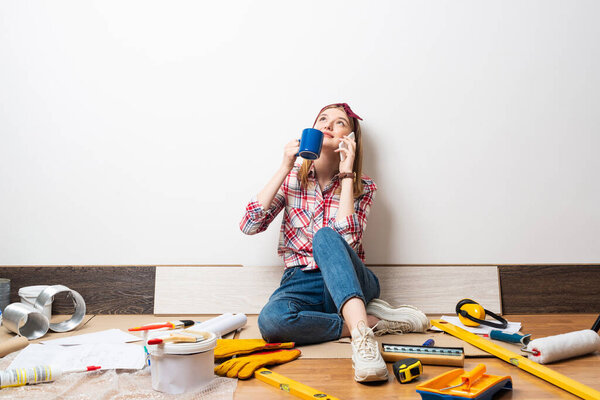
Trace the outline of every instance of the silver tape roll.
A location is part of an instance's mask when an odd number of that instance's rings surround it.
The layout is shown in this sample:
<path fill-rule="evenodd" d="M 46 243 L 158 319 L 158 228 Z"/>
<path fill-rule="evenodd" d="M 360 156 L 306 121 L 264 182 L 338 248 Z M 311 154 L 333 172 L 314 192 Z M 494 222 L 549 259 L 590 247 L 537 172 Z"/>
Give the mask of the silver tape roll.
<path fill-rule="evenodd" d="M 5 308 L 3 315 L 2 324 L 9 330 L 30 340 L 37 339 L 43 336 L 47 333 L 49 326 L 48 318 L 38 310 L 31 307 L 31 306 L 18 302 L 19 303 L 12 303 Z"/>
<path fill-rule="evenodd" d="M 86 306 L 83 297 L 76 291 L 62 285 L 53 285 L 43 290 L 36 299 L 34 307 L 38 310 L 42 311 L 45 305 L 49 300 L 53 301 L 55 295 L 59 293 L 66 292 L 70 295 L 74 302 L 75 310 L 71 318 L 65 321 L 58 323 L 50 323 L 49 327 L 52 331 L 59 332 L 66 332 L 74 329 L 82 323 L 86 312 Z"/>

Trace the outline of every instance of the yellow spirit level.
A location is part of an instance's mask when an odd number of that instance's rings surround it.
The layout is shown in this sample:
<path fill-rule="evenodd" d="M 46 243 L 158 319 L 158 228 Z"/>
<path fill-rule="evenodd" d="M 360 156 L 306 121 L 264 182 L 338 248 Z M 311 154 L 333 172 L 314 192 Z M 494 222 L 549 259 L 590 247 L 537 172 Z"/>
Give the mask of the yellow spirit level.
<path fill-rule="evenodd" d="M 475 346 L 505 361 L 542 379 L 586 400 L 596 400 L 600 399 L 600 392 L 553 370 L 530 360 L 520 355 L 502 347 L 488 340 L 482 338 L 457 326 L 440 319 L 434 319 L 430 322 L 438 328 Z"/>
<path fill-rule="evenodd" d="M 266 368 L 259 368 L 254 374 L 257 379 L 298 397 L 302 399 L 309 400 L 319 399 L 320 400 L 341 400 L 333 396 L 328 395 L 320 391 L 276 373 Z"/>

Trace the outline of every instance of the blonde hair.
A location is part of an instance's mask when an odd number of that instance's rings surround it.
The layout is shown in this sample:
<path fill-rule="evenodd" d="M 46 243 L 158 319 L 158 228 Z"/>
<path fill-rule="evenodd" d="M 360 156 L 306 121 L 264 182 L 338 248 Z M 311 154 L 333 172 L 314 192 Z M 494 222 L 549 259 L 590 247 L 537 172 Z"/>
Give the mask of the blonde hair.
<path fill-rule="evenodd" d="M 353 131 L 355 135 L 356 146 L 355 157 L 353 165 L 353 172 L 355 172 L 355 177 L 353 185 L 353 192 L 355 198 L 359 197 L 363 192 L 364 189 L 361 177 L 362 175 L 362 135 L 359 121 L 353 117 L 348 117 L 349 119 L 351 131 Z M 310 160 L 304 160 L 302 165 L 298 173 L 298 178 L 302 188 L 308 188 L 308 175 L 313 162 Z M 340 109 L 345 112 L 343 107 L 332 105 L 321 110 L 321 113 L 327 109 L 334 108 Z"/>

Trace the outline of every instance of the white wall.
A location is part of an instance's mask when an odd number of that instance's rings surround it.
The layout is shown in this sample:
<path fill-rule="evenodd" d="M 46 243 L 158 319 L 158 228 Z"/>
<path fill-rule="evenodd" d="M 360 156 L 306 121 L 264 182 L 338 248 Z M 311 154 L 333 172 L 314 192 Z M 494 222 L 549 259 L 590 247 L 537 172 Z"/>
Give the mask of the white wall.
<path fill-rule="evenodd" d="M 322 105 L 345 100 L 364 118 L 366 170 L 380 186 L 365 240 L 369 264 L 577 263 L 600 262 L 600 191 L 598 183 L 600 136 L 600 23 L 600 3 L 593 1 L 450 1 L 438 2 L 356 1 L 250 2 L 239 0 L 218 2 L 180 1 L 15 1 L 0 2 L 0 264 L 214 264 L 277 265 L 276 246 L 280 220 L 261 236 L 243 237 L 237 226 L 248 198 L 260 189 L 279 165 L 283 145 L 311 123 Z"/>

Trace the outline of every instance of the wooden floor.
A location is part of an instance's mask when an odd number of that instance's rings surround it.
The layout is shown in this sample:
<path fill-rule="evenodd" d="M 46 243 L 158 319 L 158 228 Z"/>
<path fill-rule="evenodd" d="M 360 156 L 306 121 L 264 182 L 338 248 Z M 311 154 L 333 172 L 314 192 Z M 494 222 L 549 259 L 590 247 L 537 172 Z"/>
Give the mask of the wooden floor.
<path fill-rule="evenodd" d="M 360 384 L 354 381 L 351 359 L 302 359 L 287 364 L 270 367 L 273 371 L 341 399 L 421 399 L 414 389 L 418 382 L 407 384 L 399 384 L 394 378 L 389 363 L 390 381 L 379 384 Z M 465 364 L 465 369 L 470 370 L 481 362 L 487 366 L 487 373 L 495 375 L 508 375 L 512 377 L 514 390 L 502 392 L 495 396 L 494 400 L 519 399 L 576 399 L 577 397 L 518 368 L 496 358 L 468 358 Z M 551 314 L 549 315 L 508 315 L 509 320 L 522 322 L 524 333 L 531 333 L 533 338 L 537 338 L 584 329 L 590 329 L 598 315 L 580 314 Z M 558 372 L 600 391 L 600 352 L 595 354 L 555 363 L 547 366 Z M 235 399 L 295 399 L 290 395 L 253 378 L 246 381 L 239 381 Z M 447 371 L 452 367 L 431 366 L 425 365 L 420 381 L 427 380 Z"/>

